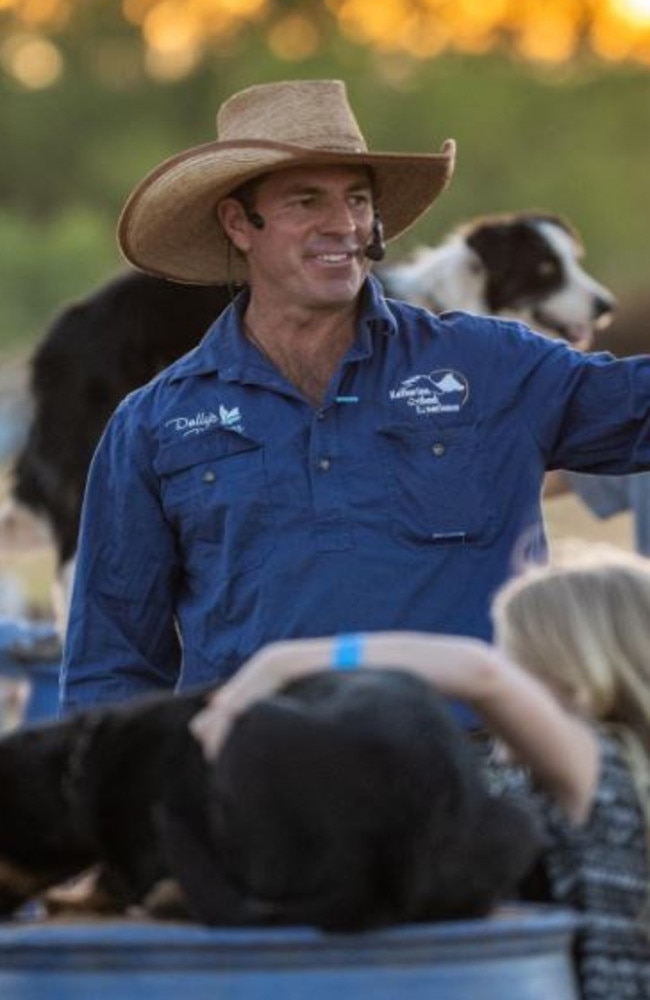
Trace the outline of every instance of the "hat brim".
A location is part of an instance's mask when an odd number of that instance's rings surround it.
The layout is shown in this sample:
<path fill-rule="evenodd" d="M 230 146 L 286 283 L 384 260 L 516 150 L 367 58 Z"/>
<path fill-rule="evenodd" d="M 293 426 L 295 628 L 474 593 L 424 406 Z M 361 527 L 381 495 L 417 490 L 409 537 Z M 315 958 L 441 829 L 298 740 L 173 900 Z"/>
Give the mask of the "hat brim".
<path fill-rule="evenodd" d="M 138 269 L 179 282 L 199 284 L 234 283 L 247 281 L 246 261 L 231 246 L 218 220 L 217 205 L 229 193 L 248 180 L 271 171 L 298 166 L 350 166 L 371 168 L 376 182 L 377 202 L 382 218 L 386 240 L 394 239 L 408 229 L 430 206 L 447 185 L 453 172 L 455 146 L 448 140 L 439 154 L 414 154 L 323 151 L 266 142 L 215 142 L 196 147 L 167 160 L 143 179 L 127 200 L 118 222 L 118 241 L 125 258 Z"/>

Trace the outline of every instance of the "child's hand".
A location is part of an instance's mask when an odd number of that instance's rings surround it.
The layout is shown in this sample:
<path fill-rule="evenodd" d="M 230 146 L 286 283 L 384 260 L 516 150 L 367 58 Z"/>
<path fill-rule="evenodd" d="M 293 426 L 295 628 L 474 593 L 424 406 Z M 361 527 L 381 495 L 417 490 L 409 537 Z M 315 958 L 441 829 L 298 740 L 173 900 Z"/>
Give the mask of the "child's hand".
<path fill-rule="evenodd" d="M 207 706 L 191 720 L 189 727 L 194 738 L 201 744 L 205 758 L 209 760 L 215 759 L 224 744 L 237 717 L 255 703 L 272 695 L 290 679 L 291 673 L 289 665 L 292 659 L 288 652 L 293 652 L 293 646 L 289 647 L 284 643 L 274 643 L 265 647 L 248 660 L 237 673 L 212 695 Z"/>

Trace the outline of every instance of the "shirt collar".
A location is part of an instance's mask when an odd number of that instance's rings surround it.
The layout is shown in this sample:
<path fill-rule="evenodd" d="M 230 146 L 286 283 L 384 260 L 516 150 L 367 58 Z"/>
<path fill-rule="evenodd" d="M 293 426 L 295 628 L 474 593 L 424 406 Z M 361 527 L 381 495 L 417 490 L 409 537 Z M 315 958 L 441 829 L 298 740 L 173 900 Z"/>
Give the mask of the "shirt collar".
<path fill-rule="evenodd" d="M 241 290 L 210 327 L 198 346 L 173 364 L 170 376 L 171 383 L 187 378 L 219 372 L 224 378 L 240 378 L 244 372 L 254 361 L 251 354 L 252 348 L 243 332 L 242 317 L 249 299 L 249 289 Z M 361 301 L 358 327 L 359 331 L 354 353 L 369 354 L 372 350 L 372 338 L 374 334 L 394 335 L 397 331 L 397 323 L 386 302 L 381 284 L 373 275 L 369 275 L 361 289 Z"/>

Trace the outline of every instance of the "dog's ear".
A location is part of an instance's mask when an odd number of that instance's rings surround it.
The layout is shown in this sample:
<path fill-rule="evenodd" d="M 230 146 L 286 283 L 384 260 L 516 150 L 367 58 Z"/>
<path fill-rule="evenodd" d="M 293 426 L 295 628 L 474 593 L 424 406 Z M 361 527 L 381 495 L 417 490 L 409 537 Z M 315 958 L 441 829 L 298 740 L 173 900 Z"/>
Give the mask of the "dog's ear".
<path fill-rule="evenodd" d="M 549 292 L 558 287 L 562 276 L 562 267 L 556 253 L 550 247 L 548 242 L 531 219 L 524 217 L 514 217 L 493 221 L 487 220 L 467 235 L 467 244 L 483 261 L 487 275 L 487 280 L 485 292 L 489 309 L 498 314 L 501 310 L 516 308 L 532 291 Z"/>
<path fill-rule="evenodd" d="M 545 845 L 543 836 L 532 814 L 513 800 L 486 795 L 476 818 L 476 825 L 468 842 L 468 855 L 464 863 L 463 890 L 478 914 L 489 911 L 499 900 L 518 898 L 520 894 L 520 887 L 539 859 Z M 468 912 L 463 908 L 460 912 Z"/>
<path fill-rule="evenodd" d="M 165 806 L 159 817 L 159 831 L 170 872 L 180 886 L 187 909 L 192 918 L 206 924 L 218 926 L 245 926 L 264 922 L 264 910 L 227 878 L 223 865 L 223 858 L 207 846 L 187 817 L 177 814 Z"/>
<path fill-rule="evenodd" d="M 443 851 L 432 850 L 433 837 L 423 831 L 403 850 L 400 910 L 409 914 L 412 920 L 445 920 L 486 915 L 500 900 L 520 897 L 519 887 L 537 862 L 543 846 L 543 840 L 532 817 L 514 802 L 484 795 L 474 811 L 466 815 L 465 824 L 452 831 Z"/>

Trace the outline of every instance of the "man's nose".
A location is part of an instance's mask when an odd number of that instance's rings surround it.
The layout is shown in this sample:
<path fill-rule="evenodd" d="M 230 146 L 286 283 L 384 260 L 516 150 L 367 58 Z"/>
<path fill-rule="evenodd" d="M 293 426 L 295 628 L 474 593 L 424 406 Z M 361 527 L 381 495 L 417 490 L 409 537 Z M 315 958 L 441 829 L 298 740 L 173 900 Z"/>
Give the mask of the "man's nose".
<path fill-rule="evenodd" d="M 354 212 L 348 203 L 344 201 L 336 201 L 325 207 L 323 214 L 322 225 L 324 230 L 328 231 L 337 232 L 351 233 L 356 230 L 357 222 Z"/>

